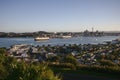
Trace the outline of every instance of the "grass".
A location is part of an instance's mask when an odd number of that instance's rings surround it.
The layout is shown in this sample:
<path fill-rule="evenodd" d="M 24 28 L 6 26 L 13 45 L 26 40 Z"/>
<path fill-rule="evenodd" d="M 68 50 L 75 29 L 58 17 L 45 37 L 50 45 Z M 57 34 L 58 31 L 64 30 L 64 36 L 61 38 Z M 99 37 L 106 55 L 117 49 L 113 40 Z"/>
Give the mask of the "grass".
<path fill-rule="evenodd" d="M 88 71 L 88 70 L 71 70 L 70 68 L 52 68 L 53 71 L 54 71 L 54 73 L 58 74 L 58 73 L 61 74 L 63 76 L 63 80 L 66 80 L 64 78 L 69 77 L 70 78 L 70 80 L 74 80 L 74 78 L 79 79 L 79 76 L 83 75 L 83 76 L 89 76 L 90 77 L 90 76 L 93 76 L 93 77 L 106 77 L 106 78 L 109 78 L 108 80 L 111 79 L 113 80 L 119 79 L 119 74 L 108 74 L 109 73 L 93 72 L 93 71 Z M 72 76 L 65 76 L 68 75 L 68 74 Z M 86 79 L 83 79 L 83 80 L 86 80 Z M 78 77 L 78 78 L 77 77 Z"/>

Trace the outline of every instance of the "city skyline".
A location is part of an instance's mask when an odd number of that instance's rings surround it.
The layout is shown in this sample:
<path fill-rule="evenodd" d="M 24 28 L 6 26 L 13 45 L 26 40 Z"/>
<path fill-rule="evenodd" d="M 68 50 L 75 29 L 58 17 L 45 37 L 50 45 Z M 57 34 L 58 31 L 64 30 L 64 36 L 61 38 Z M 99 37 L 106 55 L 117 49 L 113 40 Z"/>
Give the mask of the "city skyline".
<path fill-rule="evenodd" d="M 92 30 L 92 26 L 94 29 L 94 30 L 105 31 L 120 31 L 120 15 L 119 17 L 120 11 L 120 0 L 0 0 L 0 32 L 31 32 L 40 31 L 59 32 L 80 32 L 86 30 L 86 29 L 90 31 Z"/>

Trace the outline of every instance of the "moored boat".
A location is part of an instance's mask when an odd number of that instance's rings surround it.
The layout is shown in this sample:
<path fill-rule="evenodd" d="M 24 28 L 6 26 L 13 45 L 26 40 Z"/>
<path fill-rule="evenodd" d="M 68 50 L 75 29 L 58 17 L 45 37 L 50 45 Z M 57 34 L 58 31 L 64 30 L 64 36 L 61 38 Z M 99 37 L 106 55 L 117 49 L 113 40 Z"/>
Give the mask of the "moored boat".
<path fill-rule="evenodd" d="M 55 38 L 67 39 L 73 37 L 71 36 L 58 36 Z"/>
<path fill-rule="evenodd" d="M 73 37 L 71 36 L 61 36 L 61 38 L 65 39 Z"/>

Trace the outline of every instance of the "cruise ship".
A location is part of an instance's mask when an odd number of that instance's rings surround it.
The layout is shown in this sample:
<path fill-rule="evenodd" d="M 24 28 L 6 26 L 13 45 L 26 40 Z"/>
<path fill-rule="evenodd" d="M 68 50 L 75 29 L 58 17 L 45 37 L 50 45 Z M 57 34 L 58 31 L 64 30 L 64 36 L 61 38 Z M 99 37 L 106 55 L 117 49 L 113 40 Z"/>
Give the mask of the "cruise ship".
<path fill-rule="evenodd" d="M 38 41 L 42 41 L 49 40 L 51 38 L 47 37 L 37 37 L 33 40 Z"/>

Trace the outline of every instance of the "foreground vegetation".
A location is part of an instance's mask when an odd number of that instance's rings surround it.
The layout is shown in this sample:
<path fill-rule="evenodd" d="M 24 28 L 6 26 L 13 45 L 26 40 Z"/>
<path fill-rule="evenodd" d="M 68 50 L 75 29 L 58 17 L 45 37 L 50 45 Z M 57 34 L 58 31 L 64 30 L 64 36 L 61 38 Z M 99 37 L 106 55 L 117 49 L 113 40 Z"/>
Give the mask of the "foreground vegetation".
<path fill-rule="evenodd" d="M 4 49 L 0 49 L 0 80 L 62 80 L 58 77 L 60 76 L 55 76 L 52 70 L 45 65 L 44 64 L 36 63 L 26 63 L 23 61 L 18 63 L 13 57 L 5 56 L 6 50 Z"/>

